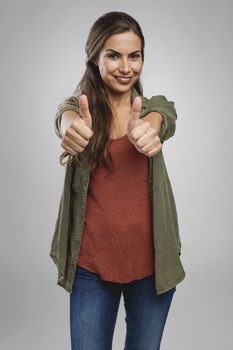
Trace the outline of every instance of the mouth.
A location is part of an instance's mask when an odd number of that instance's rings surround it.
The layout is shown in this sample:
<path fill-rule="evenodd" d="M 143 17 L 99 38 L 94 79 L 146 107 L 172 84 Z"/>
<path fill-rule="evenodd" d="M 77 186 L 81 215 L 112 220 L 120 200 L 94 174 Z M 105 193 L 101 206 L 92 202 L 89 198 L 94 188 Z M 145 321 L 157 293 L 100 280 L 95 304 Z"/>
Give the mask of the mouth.
<path fill-rule="evenodd" d="M 118 82 L 124 85 L 125 85 L 129 84 L 131 80 L 133 77 L 133 76 L 126 77 L 120 76 L 114 76 L 117 80 Z"/>

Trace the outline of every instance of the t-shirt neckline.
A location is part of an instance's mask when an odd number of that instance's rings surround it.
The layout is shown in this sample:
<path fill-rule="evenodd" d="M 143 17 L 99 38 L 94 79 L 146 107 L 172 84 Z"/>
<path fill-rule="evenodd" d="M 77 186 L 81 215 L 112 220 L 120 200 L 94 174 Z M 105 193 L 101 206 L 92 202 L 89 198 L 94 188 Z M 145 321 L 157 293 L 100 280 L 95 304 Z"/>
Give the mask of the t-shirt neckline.
<path fill-rule="evenodd" d="M 110 142 L 115 142 L 123 139 L 127 137 L 127 133 L 122 136 L 117 138 L 110 138 L 110 140 L 109 138 Z"/>

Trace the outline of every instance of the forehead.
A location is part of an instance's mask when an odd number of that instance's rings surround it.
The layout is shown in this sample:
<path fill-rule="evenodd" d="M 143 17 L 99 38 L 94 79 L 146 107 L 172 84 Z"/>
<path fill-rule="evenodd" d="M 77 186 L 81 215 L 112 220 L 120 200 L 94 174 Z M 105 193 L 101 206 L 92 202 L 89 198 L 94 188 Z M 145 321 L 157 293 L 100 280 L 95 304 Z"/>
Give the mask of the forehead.
<path fill-rule="evenodd" d="M 127 51 L 127 50 L 132 51 L 137 50 L 141 50 L 141 41 L 140 37 L 133 32 L 129 31 L 130 32 L 118 33 L 120 34 L 115 34 L 109 37 L 105 42 L 102 49 L 105 50 L 109 49 L 113 49 L 120 52 Z"/>

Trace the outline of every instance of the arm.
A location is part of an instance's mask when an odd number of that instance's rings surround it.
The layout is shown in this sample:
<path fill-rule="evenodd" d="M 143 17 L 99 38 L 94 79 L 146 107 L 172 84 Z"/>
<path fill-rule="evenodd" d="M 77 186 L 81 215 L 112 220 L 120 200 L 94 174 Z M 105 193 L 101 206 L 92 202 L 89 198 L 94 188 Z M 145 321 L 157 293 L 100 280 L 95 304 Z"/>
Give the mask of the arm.
<path fill-rule="evenodd" d="M 152 116 L 151 112 L 156 112 L 162 116 L 162 122 L 161 127 L 158 133 L 159 138 L 160 136 L 161 143 L 173 136 L 175 132 L 176 126 L 177 115 L 176 110 L 174 106 L 174 102 L 170 101 L 167 100 L 165 96 L 159 95 L 155 96 L 152 96 L 150 100 L 147 101 L 147 105 L 145 110 L 144 110 L 140 116 L 140 118 L 143 117 L 145 121 L 146 115 L 148 115 L 149 122 L 152 123 L 152 119 L 156 116 L 154 114 L 152 118 Z M 158 122 L 154 121 L 153 123 L 154 127 L 157 131 L 156 127 L 156 123 Z M 158 114 L 156 118 L 157 119 L 159 119 Z"/>
<path fill-rule="evenodd" d="M 77 115 L 78 113 L 80 116 L 80 110 L 76 103 L 71 101 L 69 102 L 64 102 L 60 104 L 59 104 L 55 117 L 54 126 L 55 132 L 58 137 L 62 139 L 65 129 L 70 125 L 73 120 Z"/>
<path fill-rule="evenodd" d="M 161 128 L 161 127 L 163 120 L 163 116 L 158 112 L 150 112 L 150 113 L 146 115 L 143 119 L 143 121 L 146 121 L 150 123 L 151 127 L 155 129 L 156 130 L 158 135 L 159 135 Z"/>
<path fill-rule="evenodd" d="M 155 128 L 162 143 L 174 135 L 176 127 L 176 121 L 177 117 L 176 110 L 174 106 L 174 102 L 167 100 L 165 96 L 159 95 L 157 96 L 152 96 L 150 100 L 147 101 L 147 105 L 145 109 L 140 116 L 144 120 L 150 122 L 151 126 Z M 72 113 L 71 115 L 71 111 L 75 112 L 80 115 L 80 110 L 75 101 L 70 101 L 61 103 L 58 107 L 55 118 L 55 132 L 58 137 L 61 138 L 63 137 L 64 130 L 68 127 L 76 115 L 77 114 Z M 69 110 L 69 114 L 65 112 Z M 162 125 L 161 122 L 161 116 L 162 118 Z M 63 123 L 63 118 L 64 120 L 64 126 Z"/>
<path fill-rule="evenodd" d="M 63 139 L 64 133 L 65 135 L 65 130 L 69 127 L 72 122 L 78 115 L 77 113 L 71 110 L 66 110 L 68 111 L 63 112 L 61 116 L 60 129 L 60 133 Z"/>
<path fill-rule="evenodd" d="M 85 95 L 81 95 L 79 101 L 79 107 L 75 104 L 76 102 L 74 100 L 74 105 L 69 103 L 65 102 L 59 105 L 56 115 L 55 120 L 55 130 L 58 137 L 62 138 L 61 146 L 68 153 L 75 156 L 79 153 L 83 152 L 89 141 L 93 134 L 92 127 L 92 118 L 89 110 L 87 97 Z"/>

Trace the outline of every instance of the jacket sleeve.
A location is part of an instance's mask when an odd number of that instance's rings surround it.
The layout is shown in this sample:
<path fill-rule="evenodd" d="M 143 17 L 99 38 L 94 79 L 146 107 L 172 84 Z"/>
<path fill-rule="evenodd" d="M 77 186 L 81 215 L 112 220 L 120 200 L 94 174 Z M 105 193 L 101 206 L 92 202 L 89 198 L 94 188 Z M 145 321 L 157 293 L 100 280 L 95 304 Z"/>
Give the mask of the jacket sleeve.
<path fill-rule="evenodd" d="M 159 95 L 155 96 L 152 96 L 150 100 L 148 100 L 146 111 L 142 114 L 144 115 L 154 111 L 160 112 L 163 117 L 163 119 L 160 131 L 158 135 L 159 135 L 161 142 L 163 142 L 173 136 L 175 132 L 176 126 L 176 121 L 177 117 L 176 110 L 174 106 L 174 102 L 167 100 L 165 96 Z M 76 103 L 74 99 L 67 102 L 66 101 L 58 105 L 55 117 L 55 124 L 54 126 L 56 135 L 60 138 L 62 138 L 61 129 L 61 120 L 63 112 L 70 110 L 74 111 L 80 115 L 80 110 Z"/>
<path fill-rule="evenodd" d="M 177 115 L 176 110 L 174 106 L 174 102 L 170 101 L 167 100 L 165 96 L 159 95 L 155 96 L 152 96 L 150 100 L 148 102 L 148 106 L 147 113 L 149 113 L 155 111 L 160 113 L 163 117 L 163 119 L 160 131 L 158 135 L 159 136 L 162 143 L 174 135 L 176 127 L 176 123 Z"/>
<path fill-rule="evenodd" d="M 77 112 L 79 114 L 80 114 L 80 110 L 75 101 L 71 101 L 67 102 L 64 102 L 59 104 L 56 112 L 54 123 L 54 127 L 56 135 L 60 138 L 62 138 L 61 129 L 61 120 L 63 112 L 70 110 Z"/>

